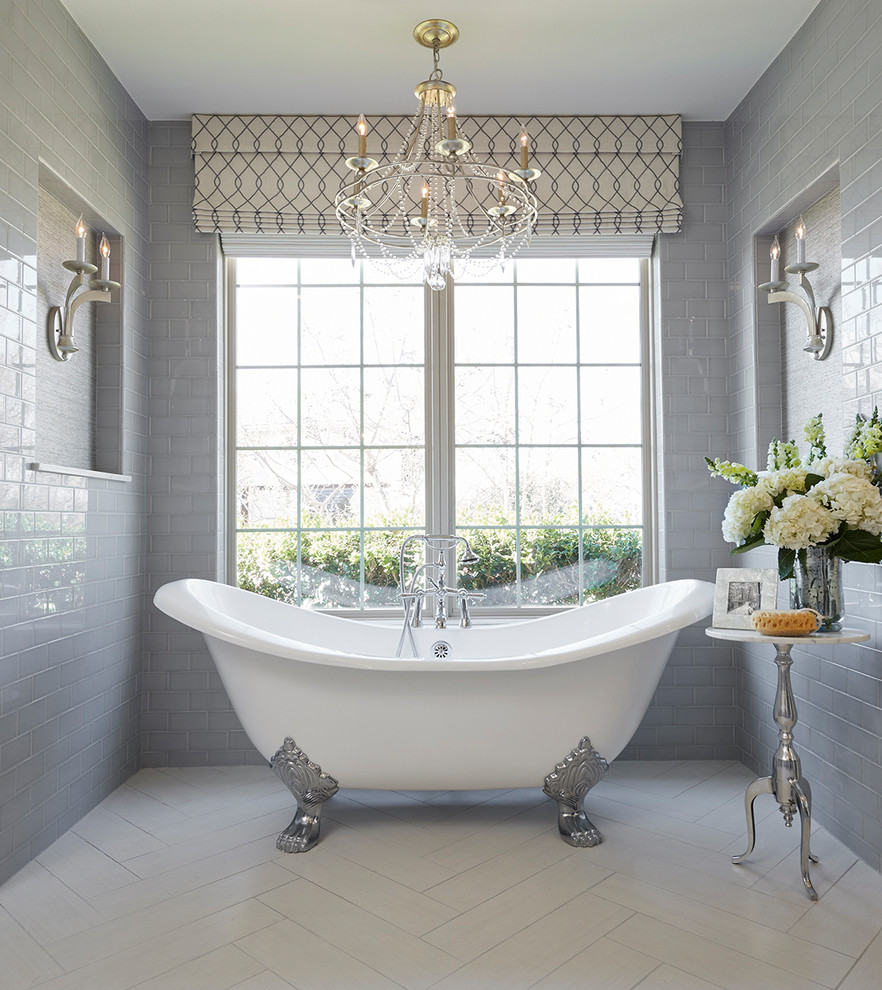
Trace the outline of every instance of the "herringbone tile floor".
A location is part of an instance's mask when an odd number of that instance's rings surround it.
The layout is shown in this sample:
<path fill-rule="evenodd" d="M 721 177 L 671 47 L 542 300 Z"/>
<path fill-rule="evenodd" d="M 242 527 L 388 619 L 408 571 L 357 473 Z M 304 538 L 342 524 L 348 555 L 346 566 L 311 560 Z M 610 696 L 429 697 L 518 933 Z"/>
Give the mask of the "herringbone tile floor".
<path fill-rule="evenodd" d="M 812 842 L 820 861 L 811 871 L 821 899 L 813 905 L 804 894 L 798 867 L 798 830 L 785 828 L 771 796 L 758 799 L 758 850 L 745 866 L 731 866 L 730 855 L 744 850 L 743 791 L 753 775 L 739 764 L 725 762 L 619 763 L 591 793 L 585 805 L 605 841 L 593 849 L 575 850 L 557 838 L 554 805 L 537 791 L 414 793 L 343 790 L 326 805 L 322 843 L 305 855 L 278 854 L 273 837 L 291 818 L 293 800 L 269 770 L 258 767 L 142 770 L 0 889 L 0 985 L 6 990 L 286 990 L 570 990 L 817 990 L 879 990 L 882 984 L 882 878 L 819 827 Z"/>

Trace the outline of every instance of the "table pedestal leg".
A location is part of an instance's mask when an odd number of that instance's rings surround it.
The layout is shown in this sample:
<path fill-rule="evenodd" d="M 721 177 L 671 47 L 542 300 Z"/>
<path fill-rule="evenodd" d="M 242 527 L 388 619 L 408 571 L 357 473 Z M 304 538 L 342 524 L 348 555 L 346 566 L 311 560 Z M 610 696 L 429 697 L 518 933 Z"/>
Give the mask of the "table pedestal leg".
<path fill-rule="evenodd" d="M 749 786 L 745 794 L 745 808 L 747 824 L 747 836 L 748 844 L 745 852 L 737 856 L 732 856 L 732 863 L 737 864 L 749 856 L 755 847 L 755 821 L 753 805 L 756 797 L 764 793 L 773 793 L 772 777 L 765 777 L 754 780 Z"/>
<path fill-rule="evenodd" d="M 775 643 L 777 654 L 775 660 L 778 670 L 777 688 L 773 711 L 775 723 L 778 727 L 778 747 L 773 758 L 771 776 L 757 779 L 748 786 L 745 796 L 748 846 L 744 854 L 732 857 L 732 863 L 740 863 L 753 851 L 755 843 L 755 824 L 753 806 L 756 797 L 763 793 L 772 793 L 778 803 L 787 827 L 792 827 L 794 814 L 798 813 L 801 827 L 800 860 L 803 882 L 811 899 L 816 901 L 818 896 L 812 885 L 809 873 L 809 861 L 818 862 L 810 850 L 811 806 L 811 792 L 808 782 L 802 777 L 800 761 L 793 744 L 793 729 L 797 722 L 797 712 L 790 679 L 791 657 L 791 644 Z"/>

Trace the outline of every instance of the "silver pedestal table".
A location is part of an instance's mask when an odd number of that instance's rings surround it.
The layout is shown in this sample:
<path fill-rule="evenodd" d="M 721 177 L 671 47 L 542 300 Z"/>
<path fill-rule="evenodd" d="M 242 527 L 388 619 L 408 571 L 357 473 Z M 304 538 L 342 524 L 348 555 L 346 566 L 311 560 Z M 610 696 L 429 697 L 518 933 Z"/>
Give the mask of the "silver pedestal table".
<path fill-rule="evenodd" d="M 706 634 L 711 638 L 752 644 L 767 643 L 776 648 L 775 662 L 778 669 L 777 687 L 773 710 L 774 720 L 778 728 L 778 747 L 773 757 L 771 776 L 758 778 L 749 785 L 745 794 L 745 806 L 747 825 L 747 850 L 731 859 L 734 864 L 742 863 L 752 852 L 755 845 L 755 823 L 753 805 L 757 795 L 771 793 L 780 806 L 786 826 L 792 826 L 794 814 L 798 814 L 801 826 L 800 861 L 803 882 L 810 899 L 817 900 L 818 896 L 811 882 L 808 863 L 818 861 L 810 852 L 811 810 L 811 791 L 808 781 L 802 776 L 801 765 L 793 743 L 793 730 L 797 722 L 797 711 L 790 678 L 791 659 L 790 652 L 794 644 L 821 646 L 861 642 L 870 639 L 868 634 L 855 630 L 844 629 L 836 632 L 822 632 L 801 636 L 764 635 L 753 630 L 718 628 L 706 628 Z"/>

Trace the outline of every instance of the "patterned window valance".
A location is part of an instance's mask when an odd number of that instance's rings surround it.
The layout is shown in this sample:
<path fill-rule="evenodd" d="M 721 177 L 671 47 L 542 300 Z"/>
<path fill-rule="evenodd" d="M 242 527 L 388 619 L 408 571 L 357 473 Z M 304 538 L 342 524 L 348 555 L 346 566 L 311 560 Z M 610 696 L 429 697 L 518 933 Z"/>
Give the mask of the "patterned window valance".
<path fill-rule="evenodd" d="M 517 168 L 519 151 L 516 142 L 522 127 L 531 135 L 531 165 L 543 171 L 534 188 L 540 207 L 537 233 L 554 235 L 677 232 L 683 219 L 678 180 L 682 122 L 678 114 L 648 116 L 466 117 L 461 128 L 478 159 Z M 302 234 L 340 234 L 332 203 L 342 180 L 349 173 L 343 161 L 353 153 L 355 139 L 352 118 L 337 116 L 194 115 L 192 123 L 192 145 L 195 163 L 194 223 L 200 232 L 226 232 Z M 406 137 L 411 118 L 403 116 L 369 116 L 369 154 L 381 161 L 396 154 Z"/>

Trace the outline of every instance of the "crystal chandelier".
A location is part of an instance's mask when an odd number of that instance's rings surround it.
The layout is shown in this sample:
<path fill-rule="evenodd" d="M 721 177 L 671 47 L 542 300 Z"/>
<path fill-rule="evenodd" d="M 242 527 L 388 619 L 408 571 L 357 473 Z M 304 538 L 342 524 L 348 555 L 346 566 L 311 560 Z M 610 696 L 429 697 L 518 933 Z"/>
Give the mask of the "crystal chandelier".
<path fill-rule="evenodd" d="M 418 43 L 433 50 L 433 70 L 429 78 L 416 86 L 414 93 L 420 102 L 402 147 L 392 161 L 382 165 L 367 155 L 367 126 L 362 114 L 357 124 L 358 154 L 345 162 L 353 174 L 345 180 L 335 199 L 335 213 L 352 243 L 353 254 L 379 261 L 396 277 L 410 279 L 421 276 L 434 291 L 444 288 L 448 276 L 485 273 L 514 255 L 530 237 L 537 215 L 537 201 L 529 186 L 541 173 L 529 166 L 527 133 L 520 133 L 520 169 L 510 170 L 478 161 L 471 152 L 471 144 L 459 135 L 454 104 L 455 87 L 443 78 L 439 63 L 440 50 L 456 42 L 460 30 L 449 21 L 434 19 L 421 22 L 413 31 Z"/>

